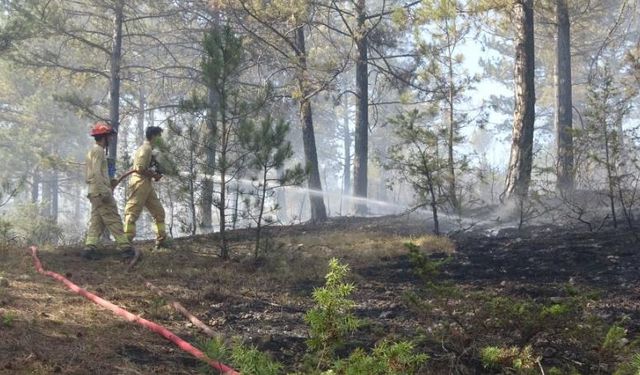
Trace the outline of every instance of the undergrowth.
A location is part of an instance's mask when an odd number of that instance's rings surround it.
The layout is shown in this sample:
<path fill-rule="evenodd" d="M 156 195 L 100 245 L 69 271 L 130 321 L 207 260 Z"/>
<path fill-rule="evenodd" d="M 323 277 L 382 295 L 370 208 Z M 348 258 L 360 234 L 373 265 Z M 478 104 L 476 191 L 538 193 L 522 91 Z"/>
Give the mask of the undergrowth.
<path fill-rule="evenodd" d="M 629 321 L 623 320 L 611 325 L 599 318 L 588 306 L 599 298 L 599 293 L 568 284 L 557 290 L 559 296 L 548 298 L 514 297 L 474 290 L 466 290 L 443 277 L 442 268 L 451 261 L 448 255 L 427 255 L 421 247 L 412 243 L 406 243 L 415 274 L 422 280 L 421 286 L 405 294 L 405 303 L 420 321 L 423 329 L 407 340 L 395 342 L 383 338 L 371 349 L 358 347 L 345 354 L 344 348 L 353 347 L 355 334 L 369 323 L 355 316 L 355 302 L 350 298 L 357 287 L 348 281 L 349 267 L 335 259 L 330 260 L 324 286 L 315 289 L 313 293 L 314 306 L 305 315 L 308 331 L 307 352 L 301 363 L 293 364 L 289 372 L 285 372 L 285 367 L 254 347 L 247 347 L 237 341 L 229 347 L 220 341 L 211 341 L 205 347 L 207 354 L 230 364 L 244 374 L 349 375 L 389 375 L 414 374 L 425 370 L 429 351 L 437 354 L 429 363 L 432 372 L 445 367 L 452 372 L 471 372 L 529 375 L 542 373 L 557 375 L 594 374 L 640 375 L 640 353 L 638 341 L 630 339 L 626 326 Z"/>
<path fill-rule="evenodd" d="M 305 320 L 309 327 L 307 345 L 307 353 L 303 362 L 297 365 L 291 375 L 313 374 L 322 375 L 397 375 L 412 374 L 427 361 L 428 355 L 416 353 L 414 344 L 407 341 L 394 342 L 382 340 L 370 351 L 360 348 L 354 349 L 348 356 L 343 358 L 337 355 L 338 350 L 347 344 L 350 337 L 364 322 L 354 315 L 355 302 L 350 297 L 356 286 L 345 281 L 349 272 L 349 267 L 335 259 L 330 259 L 328 272 L 325 277 L 325 286 L 315 289 L 313 296 L 315 306 L 306 313 Z M 212 339 L 202 345 L 204 352 L 210 357 L 228 363 L 244 375 L 267 375 L 284 374 L 284 366 L 253 347 L 248 347 L 237 341 L 230 346 L 219 339 Z"/>
<path fill-rule="evenodd" d="M 422 333 L 422 346 L 440 348 L 439 360 L 455 372 L 475 367 L 475 371 L 490 372 L 505 374 L 535 374 L 546 373 L 560 375 L 596 373 L 622 375 L 640 374 L 640 357 L 637 342 L 629 339 L 623 321 L 611 326 L 587 307 L 598 299 L 599 295 L 591 290 L 581 290 L 573 285 L 566 285 L 558 291 L 559 297 L 549 298 L 538 298 L 506 296 L 484 291 L 466 290 L 442 278 L 442 268 L 450 258 L 435 258 L 427 256 L 413 243 L 406 244 L 415 273 L 422 281 L 421 287 L 405 295 L 406 304 L 422 322 L 426 328 Z M 579 355 L 577 359 L 557 348 L 571 348 L 572 356 Z"/>

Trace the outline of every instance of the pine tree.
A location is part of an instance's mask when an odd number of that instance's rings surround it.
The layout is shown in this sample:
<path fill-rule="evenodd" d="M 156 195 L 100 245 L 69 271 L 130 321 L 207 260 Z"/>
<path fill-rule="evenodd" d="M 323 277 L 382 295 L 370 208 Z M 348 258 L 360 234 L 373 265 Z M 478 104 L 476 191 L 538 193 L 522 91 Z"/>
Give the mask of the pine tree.
<path fill-rule="evenodd" d="M 416 203 L 415 208 L 431 207 L 434 223 L 434 233 L 439 234 L 438 208 L 446 200 L 440 194 L 444 179 L 447 163 L 447 159 L 441 157 L 437 151 L 441 142 L 439 131 L 428 126 L 427 121 L 433 117 L 433 113 L 426 113 L 413 109 L 390 120 L 399 142 L 390 147 L 388 151 L 388 159 L 384 163 L 385 168 L 398 171 L 402 181 L 408 182 L 413 188 L 416 195 Z"/>
<path fill-rule="evenodd" d="M 305 172 L 301 165 L 297 164 L 292 168 L 285 168 L 285 164 L 293 155 L 291 144 L 286 139 L 290 125 L 282 120 L 276 121 L 270 116 L 266 116 L 258 125 L 248 119 L 241 124 L 239 139 L 247 156 L 247 166 L 250 172 L 255 173 L 252 179 L 254 186 L 254 191 L 251 195 L 254 199 L 254 203 L 248 202 L 248 206 L 252 206 L 257 213 L 248 212 L 256 224 L 256 235 L 254 255 L 257 260 L 261 246 L 261 238 L 264 221 L 268 224 L 272 223 L 276 220 L 265 215 L 280 208 L 276 205 L 268 209 L 266 205 L 267 200 L 273 198 L 277 189 L 289 185 L 298 185 L 302 183 L 305 177 Z M 279 175 L 273 176 L 276 171 Z"/>

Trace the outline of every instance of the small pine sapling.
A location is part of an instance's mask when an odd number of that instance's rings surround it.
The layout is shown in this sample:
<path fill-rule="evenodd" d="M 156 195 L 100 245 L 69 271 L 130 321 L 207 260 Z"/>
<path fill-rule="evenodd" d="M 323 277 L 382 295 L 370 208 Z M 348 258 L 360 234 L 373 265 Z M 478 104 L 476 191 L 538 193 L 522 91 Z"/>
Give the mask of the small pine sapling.
<path fill-rule="evenodd" d="M 431 207 L 434 223 L 434 233 L 439 235 L 438 208 L 447 200 L 445 195 L 441 195 L 440 191 L 445 191 L 444 185 L 446 177 L 447 160 L 440 156 L 438 150 L 442 141 L 439 132 L 427 124 L 426 114 L 415 110 L 401 114 L 389 120 L 399 141 L 388 149 L 388 159 L 382 163 L 385 169 L 400 172 L 401 180 L 410 183 L 416 194 L 416 205 L 414 209 L 419 209 L 425 207 Z"/>
<path fill-rule="evenodd" d="M 247 205 L 256 211 L 256 215 L 250 214 L 256 224 L 256 235 L 254 256 L 257 260 L 260 251 L 262 230 L 265 222 L 269 224 L 276 220 L 264 215 L 278 210 L 277 204 L 267 210 L 266 206 L 267 200 L 273 198 L 277 189 L 285 186 L 300 185 L 305 179 L 305 172 L 301 165 L 297 163 L 294 167 L 284 169 L 285 163 L 293 156 L 293 150 L 290 143 L 286 138 L 290 128 L 290 124 L 282 120 L 275 121 L 271 116 L 267 116 L 257 126 L 253 121 L 247 120 L 242 122 L 239 133 L 240 142 L 247 155 L 247 168 L 255 173 L 253 178 L 254 190 L 251 195 L 254 200 L 253 204 L 248 200 Z M 285 169 L 277 176 L 272 176 L 276 171 Z M 247 212 L 252 213 L 251 208 Z"/>
<path fill-rule="evenodd" d="M 344 282 L 350 268 L 334 258 L 329 261 L 329 271 L 325 277 L 326 282 L 324 287 L 315 289 L 313 296 L 316 305 L 306 313 L 305 320 L 309 327 L 309 338 L 307 343 L 317 362 L 317 369 L 323 368 L 329 365 L 336 350 L 344 344 L 348 335 L 353 332 L 361 325 L 361 321 L 353 314 L 355 303 L 350 297 L 355 288 L 353 284 Z"/>

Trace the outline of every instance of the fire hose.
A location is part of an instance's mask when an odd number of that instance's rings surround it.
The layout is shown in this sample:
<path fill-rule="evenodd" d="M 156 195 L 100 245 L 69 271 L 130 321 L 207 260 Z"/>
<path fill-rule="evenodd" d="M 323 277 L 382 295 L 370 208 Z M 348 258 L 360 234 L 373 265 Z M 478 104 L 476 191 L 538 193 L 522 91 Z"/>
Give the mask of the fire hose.
<path fill-rule="evenodd" d="M 166 328 L 156 323 L 137 316 L 122 308 L 78 286 L 60 274 L 50 271 L 44 270 L 42 264 L 37 255 L 37 247 L 31 245 L 30 249 L 36 270 L 42 274 L 50 277 L 66 285 L 70 290 L 103 307 L 109 310 L 128 321 L 136 323 L 161 336 L 170 341 L 184 351 L 205 362 L 224 375 L 241 375 L 237 371 L 222 363 L 210 358 L 204 353 L 176 335 Z"/>
<path fill-rule="evenodd" d="M 134 173 L 138 173 L 136 172 L 138 171 L 133 169 L 128 171 L 122 175 L 113 183 L 112 184 L 112 189 L 115 189 L 125 178 Z"/>
<path fill-rule="evenodd" d="M 144 175 L 144 173 L 134 169 L 133 169 L 126 172 L 117 179 L 111 181 L 113 181 L 111 185 L 112 190 L 114 190 L 125 178 L 134 173 L 138 173 L 139 174 Z M 159 174 L 158 177 L 154 177 L 154 181 L 158 181 L 163 175 Z"/>

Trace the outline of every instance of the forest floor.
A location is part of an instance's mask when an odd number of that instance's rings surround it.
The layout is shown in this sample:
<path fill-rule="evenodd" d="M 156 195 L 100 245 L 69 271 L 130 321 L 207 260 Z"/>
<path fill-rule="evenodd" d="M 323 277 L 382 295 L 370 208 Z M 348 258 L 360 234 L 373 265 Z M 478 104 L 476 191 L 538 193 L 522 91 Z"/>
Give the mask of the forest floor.
<path fill-rule="evenodd" d="M 313 304 L 312 291 L 323 284 L 329 258 L 336 257 L 351 267 L 350 279 L 355 285 L 356 315 L 367 323 L 351 338 L 343 354 L 357 347 L 370 348 L 381 339 L 412 340 L 419 351 L 429 353 L 430 359 L 418 372 L 423 374 L 550 373 L 609 374 L 633 357 L 637 349 L 635 339 L 640 332 L 640 246 L 631 231 L 580 232 L 548 226 L 488 235 L 479 230 L 452 235 L 448 238 L 430 236 L 426 220 L 405 216 L 376 218 L 339 218 L 322 225 L 303 225 L 270 229 L 271 250 L 259 263 L 253 262 L 251 230 L 230 231 L 232 260 L 224 261 L 218 257 L 216 234 L 177 239 L 175 249 L 152 251 L 149 241 L 136 244 L 146 253 L 134 272 L 127 272 L 113 250 L 105 247 L 100 260 L 88 261 L 79 256 L 79 247 L 41 248 L 40 256 L 45 268 L 62 274 L 80 286 L 136 314 L 163 325 L 191 343 L 202 345 L 207 338 L 144 285 L 148 280 L 179 302 L 223 337 L 241 339 L 284 363 L 288 370 L 298 370 L 306 349 L 307 328 L 303 315 Z M 25 248 L 0 247 L 0 374 L 202 374 L 202 364 L 152 332 L 117 317 L 72 292 L 56 281 L 37 273 Z M 423 264 L 428 280 L 417 276 L 405 242 L 415 243 L 425 256 Z M 483 361 L 483 348 L 490 346 L 503 348 L 505 354 Z"/>

